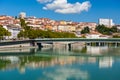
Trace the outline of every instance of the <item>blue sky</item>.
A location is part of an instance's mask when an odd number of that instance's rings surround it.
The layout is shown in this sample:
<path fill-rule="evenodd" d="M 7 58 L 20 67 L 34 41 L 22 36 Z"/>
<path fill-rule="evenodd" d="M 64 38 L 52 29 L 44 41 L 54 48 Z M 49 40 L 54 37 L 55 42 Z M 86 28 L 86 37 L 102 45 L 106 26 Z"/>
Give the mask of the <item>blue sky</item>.
<path fill-rule="evenodd" d="M 49 18 L 55 20 L 63 20 L 81 22 L 98 22 L 98 19 L 101 18 L 109 18 L 113 19 L 113 20 L 116 24 L 120 24 L 120 0 L 0 0 L 0 15 L 4 15 L 17 16 L 21 12 L 26 12 L 27 16 L 32 16 Z"/>

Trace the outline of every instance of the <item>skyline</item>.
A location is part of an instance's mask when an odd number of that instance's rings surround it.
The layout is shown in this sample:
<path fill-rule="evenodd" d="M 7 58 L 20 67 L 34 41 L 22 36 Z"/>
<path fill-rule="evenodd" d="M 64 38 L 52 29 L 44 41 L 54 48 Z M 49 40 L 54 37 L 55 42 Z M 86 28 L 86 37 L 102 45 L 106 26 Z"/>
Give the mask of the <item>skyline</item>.
<path fill-rule="evenodd" d="M 119 24 L 120 24 L 120 15 L 119 17 L 120 11 L 120 4 L 119 6 L 120 1 L 119 0 L 113 1 L 115 0 L 73 0 L 40 0 L 11 0 L 13 1 L 7 0 L 0 0 L 0 15 L 18 16 L 20 12 L 26 12 L 27 17 L 28 16 L 32 16 L 48 18 L 55 20 L 62 20 L 78 22 L 94 22 L 98 23 L 98 19 L 101 18 L 106 18 L 113 19 L 114 23 Z"/>

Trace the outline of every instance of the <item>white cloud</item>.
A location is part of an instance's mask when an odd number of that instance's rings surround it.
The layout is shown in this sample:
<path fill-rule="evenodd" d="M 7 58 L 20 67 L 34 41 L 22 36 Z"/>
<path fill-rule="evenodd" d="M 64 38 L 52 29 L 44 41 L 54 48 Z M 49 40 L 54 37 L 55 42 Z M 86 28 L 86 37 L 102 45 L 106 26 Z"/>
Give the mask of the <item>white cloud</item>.
<path fill-rule="evenodd" d="M 43 1 L 50 2 L 51 1 L 51 3 L 47 3 L 43 8 L 45 10 L 53 10 L 58 13 L 67 14 L 77 13 L 81 13 L 83 11 L 88 11 L 91 6 L 90 2 L 88 1 L 86 1 L 82 3 L 77 2 L 73 4 L 72 3 L 68 3 L 68 1 L 67 0 L 45 0 Z M 42 1 L 44 0 L 40 0 L 38 1 Z"/>
<path fill-rule="evenodd" d="M 51 0 L 37 0 L 38 2 L 43 3 L 47 3 L 53 1 Z"/>

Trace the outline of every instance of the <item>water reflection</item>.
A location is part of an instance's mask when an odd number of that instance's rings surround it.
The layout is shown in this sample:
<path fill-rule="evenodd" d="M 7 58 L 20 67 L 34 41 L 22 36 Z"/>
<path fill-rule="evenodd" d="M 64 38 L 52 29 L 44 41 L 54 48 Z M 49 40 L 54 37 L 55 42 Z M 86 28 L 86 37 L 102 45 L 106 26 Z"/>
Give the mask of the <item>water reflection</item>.
<path fill-rule="evenodd" d="M 55 69 L 51 74 L 51 71 L 45 71 L 44 73 L 45 77 L 46 75 L 45 80 L 49 79 L 50 80 L 88 80 L 89 75 L 87 71 L 84 71 L 77 68 L 73 68 L 64 66 L 65 67 Z M 41 80 L 41 79 L 40 78 L 40 80 Z"/>
<path fill-rule="evenodd" d="M 111 68 L 114 62 L 114 59 L 111 57 L 103 57 L 105 58 L 101 58 L 99 61 L 99 68 Z"/>
<path fill-rule="evenodd" d="M 0 69 L 3 70 L 12 69 L 16 68 L 20 69 L 21 72 L 21 67 L 23 71 L 23 68 L 28 68 L 32 69 L 41 68 L 45 68 L 47 67 L 59 65 L 60 66 L 69 65 L 67 64 L 72 65 L 76 63 L 82 65 L 86 64 L 87 63 L 92 64 L 96 64 L 96 62 L 99 66 L 97 67 L 102 68 L 108 68 L 112 67 L 112 66 L 114 62 L 114 57 L 94 57 L 78 56 L 79 57 L 75 56 L 68 56 L 54 57 L 38 56 L 24 56 L 20 57 L 14 56 L 8 56 L 4 57 L 0 57 L 0 62 L 1 60 L 0 66 Z M 5 66 L 1 66 L 3 63 L 4 65 Z"/>
<path fill-rule="evenodd" d="M 53 56 L 55 57 L 38 56 L 24 56 L 20 57 L 14 56 L 3 56 L 5 57 L 0 57 L 0 74 L 2 70 L 3 71 L 5 72 L 11 70 L 9 71 L 14 71 L 16 68 L 19 72 L 19 76 L 21 74 L 23 75 L 28 74 L 28 71 L 36 71 L 37 70 L 41 72 L 38 72 L 42 74 L 43 75 L 39 75 L 39 80 L 57 80 L 89 80 L 89 78 L 91 74 L 89 71 L 89 69 L 91 69 L 95 68 L 96 70 L 96 72 L 102 69 L 107 69 L 107 70 L 111 68 L 112 69 L 117 68 L 119 71 L 120 64 L 118 67 L 114 67 L 112 66 L 119 65 L 115 63 L 120 63 L 120 57 L 94 57 L 78 56 L 65 56 L 57 57 Z M 33 74 L 37 74 L 34 72 L 33 72 Z"/>
<path fill-rule="evenodd" d="M 70 51 L 68 49 L 67 50 L 65 46 L 58 45 L 60 46 L 54 47 L 42 48 L 42 49 L 37 51 L 37 53 L 42 53 L 40 54 L 45 53 L 43 54 L 48 53 L 50 56 L 50 54 L 53 55 L 51 54 L 56 55 L 54 54 L 59 55 L 89 55 L 94 56 L 99 55 L 97 56 L 104 55 L 120 55 L 120 47 L 116 47 L 112 46 L 111 47 L 107 46 L 77 46 L 79 45 L 75 46 L 72 46 L 72 47 Z"/>
<path fill-rule="evenodd" d="M 118 79 L 119 80 L 120 78 L 118 74 L 120 74 L 119 70 L 120 64 L 120 48 L 118 47 L 110 47 L 104 46 L 100 47 L 82 46 L 84 47 L 78 46 L 72 47 L 71 51 L 68 51 L 70 50 L 64 48 L 64 46 L 62 46 L 57 47 L 50 47 L 45 48 L 45 47 L 40 50 L 38 49 L 34 49 L 28 50 L 27 55 L 21 54 L 23 55 L 1 55 L 0 58 L 0 80 L 114 80 Z M 10 74 L 19 77 L 13 77 L 9 76 Z M 33 54 L 30 53 L 35 53 Z M 8 76 L 6 77 L 3 76 Z"/>

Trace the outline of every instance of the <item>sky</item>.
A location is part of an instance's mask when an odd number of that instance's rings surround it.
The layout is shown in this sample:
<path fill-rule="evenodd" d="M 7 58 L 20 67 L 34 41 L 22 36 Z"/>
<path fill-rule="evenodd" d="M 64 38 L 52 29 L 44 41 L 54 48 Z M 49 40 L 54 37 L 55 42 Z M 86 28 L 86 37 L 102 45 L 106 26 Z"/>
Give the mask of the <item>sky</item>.
<path fill-rule="evenodd" d="M 36 16 L 38 18 L 49 18 L 55 20 L 62 20 L 78 22 L 94 22 L 98 23 L 98 19 L 101 18 L 108 18 L 113 19 L 114 23 L 119 24 L 120 24 L 120 0 L 0 0 L 0 15 L 17 16 L 18 16 L 20 12 L 26 12 L 26 15 L 29 16 Z"/>

